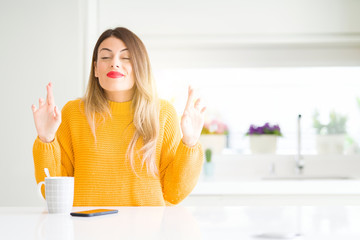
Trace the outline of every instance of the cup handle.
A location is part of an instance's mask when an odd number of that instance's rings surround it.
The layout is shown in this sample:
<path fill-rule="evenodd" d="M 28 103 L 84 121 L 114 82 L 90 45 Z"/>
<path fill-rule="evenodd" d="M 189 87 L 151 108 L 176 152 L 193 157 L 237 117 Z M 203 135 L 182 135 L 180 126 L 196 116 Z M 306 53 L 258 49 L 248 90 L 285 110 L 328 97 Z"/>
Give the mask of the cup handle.
<path fill-rule="evenodd" d="M 38 185 L 38 192 L 41 198 L 45 200 L 44 196 L 42 195 L 41 188 L 44 183 L 45 186 L 45 182 L 43 181 L 41 182 L 39 182 Z"/>

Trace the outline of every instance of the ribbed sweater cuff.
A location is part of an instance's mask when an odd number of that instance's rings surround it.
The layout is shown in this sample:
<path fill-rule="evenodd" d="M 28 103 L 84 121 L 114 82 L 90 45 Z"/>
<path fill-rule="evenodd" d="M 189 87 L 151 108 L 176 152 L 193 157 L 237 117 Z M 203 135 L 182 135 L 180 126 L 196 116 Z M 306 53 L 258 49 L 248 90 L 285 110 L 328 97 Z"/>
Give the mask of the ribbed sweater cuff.
<path fill-rule="evenodd" d="M 187 155 L 197 154 L 198 152 L 202 147 L 200 143 L 198 141 L 194 146 L 190 147 L 188 146 L 183 143 L 182 140 L 181 140 L 179 145 L 177 151 L 181 151 L 183 153 Z"/>
<path fill-rule="evenodd" d="M 37 136 L 37 137 L 34 144 L 34 149 L 38 149 L 47 151 L 50 150 L 54 149 L 55 147 L 58 143 L 57 137 L 55 135 L 55 139 L 52 142 L 48 143 L 46 143 L 40 140 L 39 136 Z"/>

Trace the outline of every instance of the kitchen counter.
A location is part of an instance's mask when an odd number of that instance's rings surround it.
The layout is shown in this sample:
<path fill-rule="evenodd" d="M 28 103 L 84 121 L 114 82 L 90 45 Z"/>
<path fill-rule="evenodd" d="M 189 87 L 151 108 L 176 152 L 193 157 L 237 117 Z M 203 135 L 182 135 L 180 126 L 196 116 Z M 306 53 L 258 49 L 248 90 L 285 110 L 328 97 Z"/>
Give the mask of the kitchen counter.
<path fill-rule="evenodd" d="M 21 207 L 0 207 L 0 239 L 64 239 L 68 240 L 115 239 L 172 239 L 210 239 L 239 239 L 243 240 L 250 239 L 294 239 L 319 240 L 360 239 L 360 206 L 241 206 L 219 207 L 117 207 L 119 214 L 86 218 L 64 215 L 48 214 L 45 208 Z M 93 208 L 73 208 L 74 212 Z"/>
<path fill-rule="evenodd" d="M 191 195 L 268 195 L 307 195 L 311 194 L 318 195 L 360 195 L 360 180 L 255 180 L 237 180 L 229 181 L 231 180 L 224 181 L 213 179 L 205 180 L 203 179 L 198 182 Z"/>
<path fill-rule="evenodd" d="M 302 205 L 306 204 L 313 205 L 360 205 L 360 180 L 261 180 L 257 179 L 247 180 L 229 180 L 201 179 L 192 192 L 181 204 L 185 206 L 225 206 L 264 205 Z"/>

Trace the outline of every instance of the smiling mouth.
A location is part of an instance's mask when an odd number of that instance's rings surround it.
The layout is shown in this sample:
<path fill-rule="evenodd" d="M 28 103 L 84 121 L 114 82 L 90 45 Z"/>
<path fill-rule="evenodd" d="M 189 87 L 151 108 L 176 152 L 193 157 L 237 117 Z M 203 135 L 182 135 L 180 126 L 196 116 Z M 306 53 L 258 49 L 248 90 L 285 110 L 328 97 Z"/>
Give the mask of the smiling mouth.
<path fill-rule="evenodd" d="M 122 73 L 114 71 L 109 72 L 107 75 L 107 76 L 111 78 L 120 78 L 124 76 Z"/>

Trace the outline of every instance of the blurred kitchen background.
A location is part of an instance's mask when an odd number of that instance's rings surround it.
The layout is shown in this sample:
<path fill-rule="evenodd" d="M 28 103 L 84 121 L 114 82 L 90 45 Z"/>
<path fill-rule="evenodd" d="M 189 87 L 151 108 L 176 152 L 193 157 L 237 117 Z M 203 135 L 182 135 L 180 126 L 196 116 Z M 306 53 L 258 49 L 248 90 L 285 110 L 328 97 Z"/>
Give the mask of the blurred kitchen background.
<path fill-rule="evenodd" d="M 263 179 L 269 175 L 281 177 L 307 176 L 312 179 L 321 178 L 321 189 L 330 189 L 325 194 L 338 194 L 330 191 L 336 179 L 347 179 L 348 189 L 344 194 L 360 195 L 358 191 L 352 192 L 359 184 L 356 179 L 360 176 L 360 55 L 360 0 L 227 0 L 217 1 L 193 0 L 171 1 L 159 0 L 151 1 L 81 0 L 73 1 L 18 0 L 0 2 L 1 50 L 2 95 L 1 142 L 0 206 L 30 206 L 43 204 L 37 197 L 32 156 L 32 146 L 36 133 L 30 106 L 46 95 L 45 86 L 49 81 L 53 82 L 55 99 L 60 109 L 67 101 L 83 96 L 90 70 L 93 47 L 100 34 L 106 29 L 121 26 L 127 27 L 140 37 L 148 49 L 160 97 L 171 101 L 181 116 L 186 101 L 188 84 L 196 87 L 208 108 L 206 118 L 209 128 L 205 135 L 220 135 L 222 139 L 204 140 L 205 149 L 209 149 L 207 162 L 215 163 L 207 172 L 203 172 L 193 196 L 202 196 L 217 201 L 212 196 L 224 194 L 237 195 L 229 203 L 234 203 L 246 194 L 264 195 L 269 186 L 254 181 L 245 186 L 243 179 Z M 276 147 L 261 153 L 250 148 L 250 136 L 246 135 L 251 125 L 261 126 L 268 123 L 280 126 L 282 137 L 276 137 Z M 318 194 L 317 190 L 293 192 L 294 186 L 299 189 L 307 189 L 314 182 L 308 181 L 302 185 L 284 180 L 271 185 L 275 192 L 283 194 Z M 319 136 L 329 133 L 341 135 L 341 141 L 319 151 Z M 229 191 L 240 188 L 256 190 L 235 192 Z M 226 128 L 216 134 L 219 123 Z M 224 182 L 229 190 L 225 190 L 218 182 Z M 323 125 L 314 128 L 315 119 Z M 305 165 L 299 170 L 298 162 Z M 332 113 L 333 121 L 328 117 Z M 199 203 L 194 200 L 187 203 Z"/>

